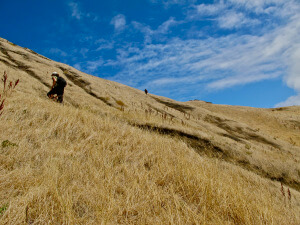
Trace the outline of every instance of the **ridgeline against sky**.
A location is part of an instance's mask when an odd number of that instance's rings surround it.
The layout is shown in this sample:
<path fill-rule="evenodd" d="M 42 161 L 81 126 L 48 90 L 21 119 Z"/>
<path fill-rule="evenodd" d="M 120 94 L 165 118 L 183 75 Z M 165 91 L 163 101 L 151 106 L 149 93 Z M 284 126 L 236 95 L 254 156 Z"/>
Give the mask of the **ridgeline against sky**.
<path fill-rule="evenodd" d="M 65 63 L 90 74 L 123 83 L 142 90 L 146 88 L 153 93 L 184 101 L 194 99 L 200 99 L 222 104 L 243 105 L 258 107 L 270 107 L 300 104 L 300 2 L 296 0 L 258 0 L 254 1 L 242 0 L 207 1 L 187 0 L 135 0 L 124 1 L 120 0 L 104 1 L 67 1 L 63 0 L 43 1 L 2 1 L 0 5 L 0 36 L 19 45 L 29 48 L 52 59 Z"/>

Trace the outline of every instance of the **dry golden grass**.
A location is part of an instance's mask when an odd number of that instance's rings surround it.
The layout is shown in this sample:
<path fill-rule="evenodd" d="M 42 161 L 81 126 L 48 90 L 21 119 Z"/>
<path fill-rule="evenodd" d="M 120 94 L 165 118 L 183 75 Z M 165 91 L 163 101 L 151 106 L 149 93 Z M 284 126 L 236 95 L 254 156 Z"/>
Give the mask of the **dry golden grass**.
<path fill-rule="evenodd" d="M 300 220 L 296 217 L 297 209 L 294 196 L 291 204 L 281 196 L 280 185 L 273 186 L 267 181 L 256 175 L 220 161 L 200 157 L 182 142 L 153 133 L 140 130 L 109 116 L 99 116 L 85 110 L 80 110 L 70 106 L 63 106 L 31 96 L 27 98 L 16 92 L 2 115 L 1 138 L 18 145 L 1 148 L 0 204 L 9 204 L 0 221 L 4 224 L 20 224 L 25 223 L 46 224 L 99 224 L 103 223 L 144 224 L 250 224 L 296 224 Z"/>
<path fill-rule="evenodd" d="M 298 135 L 300 131 L 300 108 L 299 106 L 279 108 L 275 109 L 263 109 L 248 107 L 235 107 L 223 105 L 206 104 L 201 102 L 193 102 L 193 101 L 189 104 L 200 106 L 200 107 L 219 114 L 246 124 L 269 135 L 274 139 L 280 139 L 290 143 L 297 146 L 300 146 L 300 136 Z"/>
<path fill-rule="evenodd" d="M 274 140 L 271 125 L 267 123 L 258 127 L 251 119 L 260 117 L 263 113 L 266 119 L 275 115 L 271 110 L 230 107 L 212 105 L 198 102 L 180 103 L 166 98 L 150 95 L 146 96 L 143 92 L 116 83 L 85 75 L 65 65 L 47 60 L 0 39 L 0 58 L 6 62 L 0 61 L 0 73 L 6 70 L 12 80 L 20 78 L 18 89 L 6 100 L 3 114 L 0 118 L 0 224 L 300 224 L 300 193 L 297 185 L 293 186 L 294 182 L 299 182 L 299 147 L 285 140 L 285 135 Z M 68 81 L 63 105 L 50 101 L 45 96 L 51 81 L 47 72 L 58 70 Z M 283 122 L 290 120 L 291 114 L 276 111 Z M 287 128 L 281 130 L 275 132 L 293 134 L 294 128 Z M 283 179 L 284 197 L 281 191 L 281 184 L 275 180 Z M 29 66 L 26 71 L 22 70 L 21 64 Z M 288 187 L 291 192 L 291 200 L 288 196 Z M 299 120 L 294 112 L 293 120 Z M 124 109 L 119 110 L 121 101 Z M 20 67 L 12 67 L 14 63 Z"/>

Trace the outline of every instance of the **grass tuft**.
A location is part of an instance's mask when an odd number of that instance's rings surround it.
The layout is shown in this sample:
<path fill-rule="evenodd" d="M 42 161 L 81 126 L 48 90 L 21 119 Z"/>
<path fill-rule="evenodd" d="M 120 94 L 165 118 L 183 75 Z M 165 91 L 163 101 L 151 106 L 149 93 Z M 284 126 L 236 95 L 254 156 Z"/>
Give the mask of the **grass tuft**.
<path fill-rule="evenodd" d="M 6 141 L 3 141 L 1 145 L 3 149 L 4 148 L 8 147 L 12 147 L 19 146 L 17 144 L 13 143 L 8 140 L 4 140 Z"/>
<path fill-rule="evenodd" d="M 0 208 L 0 215 L 3 215 L 6 210 L 7 210 L 8 206 L 8 204 L 6 204 L 1 207 Z"/>
<path fill-rule="evenodd" d="M 120 100 L 116 100 L 116 103 L 121 106 L 125 106 L 125 103 L 124 102 Z"/>
<path fill-rule="evenodd" d="M 0 116 L 2 115 L 5 104 L 4 105 L 7 96 L 11 96 L 10 95 L 14 89 L 15 89 L 19 82 L 19 80 L 18 78 L 15 82 L 9 81 L 8 80 L 8 76 L 6 72 L 4 70 L 3 78 L 1 80 L 3 83 L 3 90 L 1 94 L 0 95 Z M 9 83 L 8 85 L 6 84 Z"/>

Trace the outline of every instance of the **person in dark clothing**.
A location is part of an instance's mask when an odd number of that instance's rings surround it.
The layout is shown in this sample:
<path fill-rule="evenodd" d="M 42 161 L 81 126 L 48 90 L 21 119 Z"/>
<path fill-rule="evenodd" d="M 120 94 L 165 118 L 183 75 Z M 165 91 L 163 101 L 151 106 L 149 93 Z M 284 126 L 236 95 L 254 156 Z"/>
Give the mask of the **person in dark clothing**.
<path fill-rule="evenodd" d="M 144 91 L 146 95 L 148 94 L 148 90 L 146 88 Z"/>
<path fill-rule="evenodd" d="M 67 83 L 64 78 L 60 77 L 58 73 L 57 72 L 53 72 L 51 76 L 52 76 L 53 84 L 51 89 L 47 94 L 47 96 L 51 99 L 57 99 L 57 102 L 62 103 L 63 101 L 63 99 L 64 89 L 67 84 Z"/>

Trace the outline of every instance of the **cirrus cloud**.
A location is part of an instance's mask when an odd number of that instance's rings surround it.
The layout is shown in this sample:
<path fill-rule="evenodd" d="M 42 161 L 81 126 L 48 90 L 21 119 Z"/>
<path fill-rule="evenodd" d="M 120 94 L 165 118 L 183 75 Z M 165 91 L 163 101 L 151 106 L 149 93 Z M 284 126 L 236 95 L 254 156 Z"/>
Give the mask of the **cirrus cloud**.
<path fill-rule="evenodd" d="M 123 14 L 119 14 L 114 17 L 112 19 L 110 23 L 112 25 L 113 25 L 116 32 L 120 32 L 124 30 L 126 26 L 126 19 L 124 15 Z"/>
<path fill-rule="evenodd" d="M 91 60 L 85 63 L 80 64 L 81 68 L 86 68 L 90 71 L 97 71 L 98 68 L 111 67 L 115 72 L 110 79 L 138 88 L 146 87 L 164 95 L 175 98 L 180 91 L 181 99 L 199 95 L 199 91 L 212 92 L 246 84 L 282 78 L 287 86 L 295 90 L 298 94 L 281 103 L 281 105 L 294 104 L 299 104 L 300 88 L 300 69 L 298 65 L 300 58 L 300 3 L 294 0 L 257 0 L 253 1 L 239 0 L 215 1 L 211 4 L 196 4 L 196 1 L 156 1 L 157 2 L 180 6 L 188 5 L 182 8 L 184 16 L 179 19 L 175 16 L 171 16 L 159 25 L 153 26 L 144 22 L 134 21 L 127 24 L 125 15 L 119 14 L 112 19 L 110 24 L 114 26 L 115 33 L 119 33 L 127 29 L 126 38 L 139 34 L 143 36 L 144 41 L 119 41 L 122 37 L 118 36 L 118 40 L 107 41 L 103 39 L 97 50 L 113 49 L 116 54 L 111 58 L 104 58 L 100 61 Z M 170 96 L 177 90 L 176 96 Z"/>

